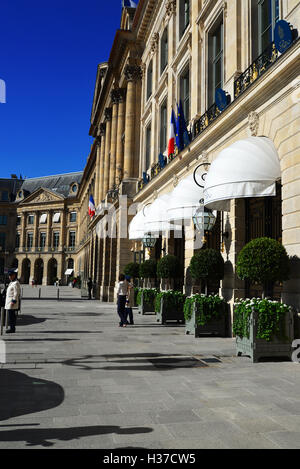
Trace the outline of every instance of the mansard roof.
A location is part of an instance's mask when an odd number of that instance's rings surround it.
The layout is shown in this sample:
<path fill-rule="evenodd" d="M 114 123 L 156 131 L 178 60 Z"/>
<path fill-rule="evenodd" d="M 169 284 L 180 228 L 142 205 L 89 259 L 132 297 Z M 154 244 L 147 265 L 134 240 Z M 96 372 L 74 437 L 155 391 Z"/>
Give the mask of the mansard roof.
<path fill-rule="evenodd" d="M 21 189 L 27 194 L 31 194 L 41 188 L 49 190 L 53 192 L 61 195 L 65 197 L 71 197 L 70 192 L 70 187 L 72 183 L 80 184 L 81 180 L 82 180 L 83 172 L 75 172 L 73 173 L 68 173 L 49 176 L 34 178 L 30 178 L 25 180 L 22 185 Z M 74 194 L 75 197 L 78 194 Z"/>

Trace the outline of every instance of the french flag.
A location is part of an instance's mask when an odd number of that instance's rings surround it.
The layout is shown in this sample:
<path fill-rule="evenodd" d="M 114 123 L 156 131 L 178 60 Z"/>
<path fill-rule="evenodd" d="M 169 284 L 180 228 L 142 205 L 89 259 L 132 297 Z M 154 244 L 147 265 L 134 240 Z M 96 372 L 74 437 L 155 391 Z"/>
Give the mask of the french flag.
<path fill-rule="evenodd" d="M 175 152 L 175 135 L 176 123 L 176 119 L 175 114 L 173 109 L 172 107 L 171 118 L 170 129 L 170 133 L 168 147 L 168 156 L 173 155 Z"/>
<path fill-rule="evenodd" d="M 89 207 L 88 212 L 90 217 L 93 218 L 95 216 L 96 210 L 95 203 L 92 195 L 91 194 L 89 201 Z"/>

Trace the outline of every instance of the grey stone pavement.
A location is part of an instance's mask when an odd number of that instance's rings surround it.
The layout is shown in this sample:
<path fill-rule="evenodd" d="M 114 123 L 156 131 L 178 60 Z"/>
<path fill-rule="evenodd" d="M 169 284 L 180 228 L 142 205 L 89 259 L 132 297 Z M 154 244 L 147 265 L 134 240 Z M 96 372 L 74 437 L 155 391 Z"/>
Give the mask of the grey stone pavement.
<path fill-rule="evenodd" d="M 135 326 L 119 328 L 115 305 L 79 299 L 78 291 L 64 290 L 66 300 L 23 300 L 23 311 L 18 320 L 17 334 L 4 336 L 8 361 L 0 366 L 0 448 L 101 448 L 105 449 L 124 448 L 172 449 L 213 448 L 300 448 L 300 365 L 290 362 L 264 362 L 253 365 L 247 357 L 235 357 L 234 340 L 219 338 L 195 338 L 185 335 L 183 327 L 178 325 L 162 326 L 156 323 L 154 315 L 140 316 L 135 311 Z"/>

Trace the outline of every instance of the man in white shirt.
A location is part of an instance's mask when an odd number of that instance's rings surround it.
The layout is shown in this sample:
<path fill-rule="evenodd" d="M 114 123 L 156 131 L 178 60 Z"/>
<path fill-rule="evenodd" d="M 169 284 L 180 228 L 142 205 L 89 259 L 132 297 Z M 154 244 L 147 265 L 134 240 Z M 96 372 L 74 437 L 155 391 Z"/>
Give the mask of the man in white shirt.
<path fill-rule="evenodd" d="M 118 301 L 118 314 L 120 318 L 120 321 L 119 326 L 122 327 L 126 327 L 128 323 L 127 320 L 125 311 L 126 301 L 128 290 L 128 283 L 125 279 L 125 275 L 124 274 L 120 274 L 119 278 L 118 291 L 117 289 Z"/>
<path fill-rule="evenodd" d="M 17 273 L 13 270 L 8 271 L 10 282 L 7 289 L 6 296 L 5 308 L 8 315 L 8 321 L 10 328 L 5 333 L 15 333 L 16 319 L 16 311 L 20 309 L 20 294 L 21 292 L 20 285 L 17 279 Z"/>

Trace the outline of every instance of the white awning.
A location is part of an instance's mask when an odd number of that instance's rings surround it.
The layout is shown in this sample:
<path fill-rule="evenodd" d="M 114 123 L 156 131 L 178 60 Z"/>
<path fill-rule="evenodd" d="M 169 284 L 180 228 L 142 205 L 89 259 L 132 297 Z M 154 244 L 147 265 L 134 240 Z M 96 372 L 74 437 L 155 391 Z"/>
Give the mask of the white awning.
<path fill-rule="evenodd" d="M 60 213 L 55 213 L 53 217 L 53 222 L 56 223 L 60 221 Z"/>
<path fill-rule="evenodd" d="M 204 200 L 205 206 L 211 209 L 228 211 L 230 208 L 230 200 L 239 198 L 272 196 L 276 196 L 276 181 L 281 178 L 280 162 L 277 151 L 272 141 L 266 137 L 250 137 L 238 141 L 222 151 L 212 163 L 209 171 L 206 177 L 204 191 Z"/>
<path fill-rule="evenodd" d="M 168 221 L 177 220 L 186 220 L 191 219 L 195 213 L 196 209 L 200 207 L 203 203 L 204 194 L 203 192 L 203 188 L 199 187 L 195 182 L 192 174 L 181 181 L 177 186 L 171 193 L 168 205 L 166 212 Z"/>
<path fill-rule="evenodd" d="M 146 216 L 146 220 L 144 228 L 144 233 L 153 233 L 164 232 L 174 230 L 180 230 L 182 226 L 175 226 L 167 221 L 167 209 L 170 203 L 170 194 L 164 194 L 155 200 L 152 204 L 147 212 Z"/>
<path fill-rule="evenodd" d="M 67 276 L 72 275 L 72 274 L 74 270 L 72 269 L 68 269 L 65 271 L 65 275 Z"/>
<path fill-rule="evenodd" d="M 43 224 L 47 222 L 47 214 L 42 214 L 40 217 L 40 223 Z"/>
<path fill-rule="evenodd" d="M 129 239 L 132 240 L 140 240 L 144 237 L 145 231 L 145 225 L 146 219 L 145 214 L 146 214 L 149 207 L 146 206 L 136 214 L 129 225 Z"/>

